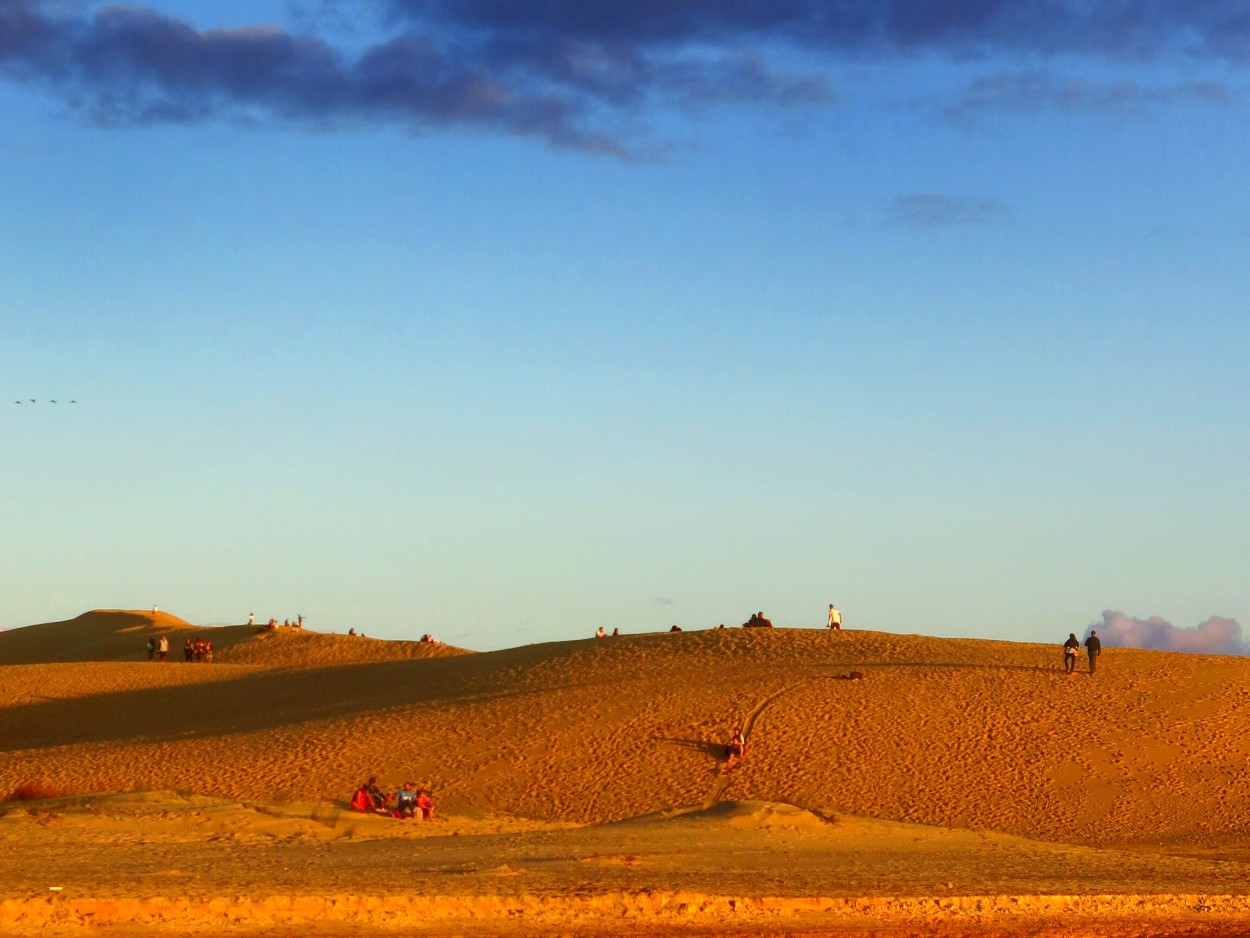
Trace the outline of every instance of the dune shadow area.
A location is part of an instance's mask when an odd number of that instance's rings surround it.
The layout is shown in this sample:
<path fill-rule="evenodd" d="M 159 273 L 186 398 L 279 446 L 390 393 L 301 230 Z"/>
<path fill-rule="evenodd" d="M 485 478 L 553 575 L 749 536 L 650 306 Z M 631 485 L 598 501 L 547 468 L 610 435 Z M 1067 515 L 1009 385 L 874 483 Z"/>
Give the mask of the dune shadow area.
<path fill-rule="evenodd" d="M 338 719 L 435 701 L 450 705 L 526 695 L 526 689 L 516 683 L 517 654 L 513 652 L 442 658 L 397 660 L 319 668 L 250 672 L 217 680 L 36 701 L 0 709 L 0 753 L 70 745 L 142 740 L 149 742 L 182 741 L 266 730 L 324 720 Z M 151 667 L 224 667 L 173 663 Z"/>

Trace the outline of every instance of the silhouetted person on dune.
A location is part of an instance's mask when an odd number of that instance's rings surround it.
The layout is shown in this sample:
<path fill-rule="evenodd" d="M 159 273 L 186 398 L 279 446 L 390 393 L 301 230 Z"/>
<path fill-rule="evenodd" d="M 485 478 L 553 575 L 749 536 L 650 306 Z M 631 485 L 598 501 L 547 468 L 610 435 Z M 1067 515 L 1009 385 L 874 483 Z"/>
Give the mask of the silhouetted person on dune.
<path fill-rule="evenodd" d="M 1084 643 L 1087 653 L 1089 674 L 1095 673 L 1096 667 L 1096 663 L 1101 651 L 1101 644 L 1100 640 L 1097 636 L 1096 630 L 1091 630 L 1090 635 Z"/>
<path fill-rule="evenodd" d="M 1076 657 L 1079 652 L 1080 644 L 1074 633 L 1070 633 L 1069 639 L 1065 641 L 1063 646 L 1064 652 L 1064 662 L 1066 673 L 1070 675 L 1074 672 Z"/>

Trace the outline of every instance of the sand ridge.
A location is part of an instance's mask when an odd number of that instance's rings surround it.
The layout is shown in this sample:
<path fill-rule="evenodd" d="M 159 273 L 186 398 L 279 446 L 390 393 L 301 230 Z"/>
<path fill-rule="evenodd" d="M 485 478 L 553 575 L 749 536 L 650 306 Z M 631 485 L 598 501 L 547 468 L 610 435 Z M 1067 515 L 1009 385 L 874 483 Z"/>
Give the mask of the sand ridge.
<path fill-rule="evenodd" d="M 303 805 L 278 838 L 239 819 L 168 845 L 173 869 L 200 855 L 204 871 L 221 863 L 203 837 L 223 836 L 241 850 L 329 851 L 364 876 L 337 879 L 308 858 L 317 896 L 365 895 L 372 862 L 405 863 L 388 843 L 431 845 L 430 877 L 448 875 L 443 894 L 575 895 L 588 869 L 593 890 L 671 892 L 675 882 L 719 908 L 734 874 L 713 859 L 757 856 L 753 885 L 736 883 L 737 894 L 758 899 L 1013 895 L 1250 894 L 1250 826 L 1246 822 L 1250 664 L 1243 659 L 1107 649 L 1098 674 L 1063 675 L 1058 641 L 1053 646 L 856 631 L 718 630 L 556 642 L 486 653 L 304 633 L 243 634 L 214 665 L 122 660 L 104 638 L 121 635 L 133 657 L 136 621 L 95 613 L 80 648 L 63 622 L 47 629 L 50 662 L 0 666 L 0 790 L 35 780 L 64 792 L 175 791 L 262 808 L 272 825 L 289 805 Z M 433 789 L 440 815 L 460 819 L 455 838 L 434 836 L 435 827 L 398 836 L 384 819 L 356 819 L 357 840 L 325 831 L 355 784 L 371 773 L 393 788 L 405 779 Z M 0 635 L 0 660 L 33 655 L 42 626 Z M 738 721 L 749 726 L 747 759 L 726 773 L 723 742 Z M 14 816 L 26 849 L 35 849 L 34 831 L 58 827 Z M 720 870 L 719 878 L 681 880 L 687 868 Z M 99 834 L 95 857 L 111 857 L 110 835 Z M 82 821 L 65 822 L 78 839 L 94 837 Z M 453 839 L 479 844 L 458 861 Z M 829 886 L 834 867 L 852 893 Z M 812 867 L 807 881 L 794 873 L 799 858 Z M 530 827 L 509 834 L 501 820 Z M 221 895 L 242 888 L 227 877 Z M 482 854 L 514 858 L 486 864 Z"/>

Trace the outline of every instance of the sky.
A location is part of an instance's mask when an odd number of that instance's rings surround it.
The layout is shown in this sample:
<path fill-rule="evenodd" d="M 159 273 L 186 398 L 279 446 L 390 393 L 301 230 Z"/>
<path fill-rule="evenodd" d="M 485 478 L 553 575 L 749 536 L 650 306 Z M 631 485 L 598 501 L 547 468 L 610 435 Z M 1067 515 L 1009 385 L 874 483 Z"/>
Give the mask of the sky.
<path fill-rule="evenodd" d="M 1096 625 L 1107 643 L 1241 653 L 1250 604 L 1250 408 L 1245 365 L 1250 347 L 1250 13 L 1235 0 L 976 0 L 918 3 L 907 0 L 247 0 L 156 0 L 121 6 L 78 0 L 0 0 L 0 286 L 1 628 L 65 619 L 94 608 L 161 608 L 201 625 L 304 616 L 311 629 L 446 641 L 479 650 L 592 635 L 739 624 L 760 609 L 781 627 L 821 627 L 833 602 L 849 628 L 1054 643 Z"/>

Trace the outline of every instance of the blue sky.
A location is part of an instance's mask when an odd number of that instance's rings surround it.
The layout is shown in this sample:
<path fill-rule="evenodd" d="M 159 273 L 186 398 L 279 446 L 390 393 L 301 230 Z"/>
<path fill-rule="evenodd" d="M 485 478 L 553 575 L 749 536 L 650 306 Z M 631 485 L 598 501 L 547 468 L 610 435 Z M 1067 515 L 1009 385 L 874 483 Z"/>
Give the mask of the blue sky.
<path fill-rule="evenodd" d="M 0 628 L 63 619 L 93 607 L 161 607 L 201 624 L 304 614 L 312 627 L 407 639 L 426 632 L 477 649 L 588 635 L 600 624 L 626 632 L 739 623 L 761 608 L 782 626 L 818 626 L 832 601 L 851 627 L 1049 642 L 1121 614 L 1181 630 L 1250 616 L 1247 417 L 1250 20 L 1233 2 L 1119 4 L 1048 0 L 951 4 L 798 0 L 666 3 L 464 0 L 277 3 L 163 2 L 121 8 L 71 0 L 0 0 L 0 366 L 4 585 Z M 1220 650 L 1242 650 L 1239 630 L 1220 629 Z"/>

